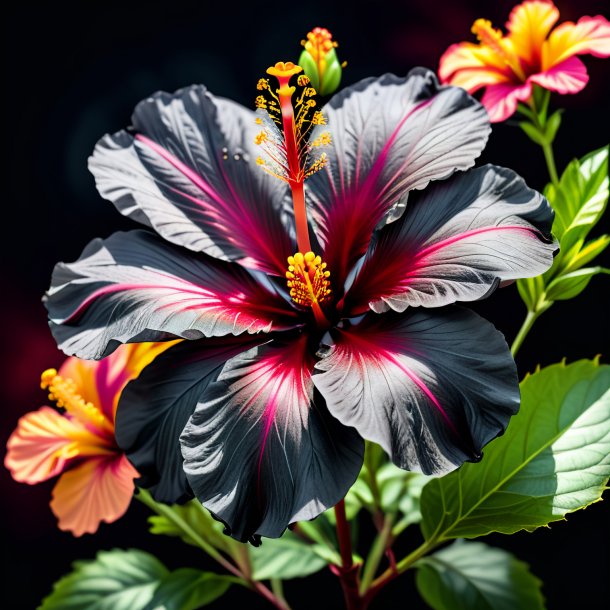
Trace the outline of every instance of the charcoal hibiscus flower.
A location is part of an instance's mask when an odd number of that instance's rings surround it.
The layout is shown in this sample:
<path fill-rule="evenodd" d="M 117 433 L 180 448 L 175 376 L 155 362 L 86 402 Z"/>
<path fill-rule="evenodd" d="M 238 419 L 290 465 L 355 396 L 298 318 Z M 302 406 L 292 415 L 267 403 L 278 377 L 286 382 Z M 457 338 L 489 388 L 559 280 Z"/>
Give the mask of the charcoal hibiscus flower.
<path fill-rule="evenodd" d="M 577 55 L 588 54 L 598 57 L 610 57 L 610 24 L 602 15 L 581 17 L 577 23 L 566 22 L 551 30 L 559 18 L 559 10 L 550 0 L 527 0 L 513 9 L 506 24 L 508 32 L 505 36 L 486 19 L 476 19 L 471 30 L 478 37 L 479 43 L 463 42 L 451 45 L 440 59 L 439 74 L 444 83 L 463 87 L 471 93 L 485 87 L 482 99 L 492 122 L 503 121 L 513 115 L 520 101 L 524 102 L 530 99 L 534 85 L 562 94 L 572 94 L 581 91 L 588 82 L 587 68 Z"/>
<path fill-rule="evenodd" d="M 71 532 L 76 536 L 97 531 L 101 521 L 114 522 L 126 512 L 134 492 L 134 479 L 139 475 L 117 444 L 115 437 L 115 415 L 121 390 L 157 355 L 171 345 L 166 343 L 122 346 L 107 358 L 99 362 L 68 358 L 58 370 L 48 369 L 41 375 L 41 387 L 48 391 L 49 399 L 58 407 L 44 406 L 23 416 L 8 441 L 5 464 L 16 481 L 34 484 L 59 476 L 52 494 L 51 509 L 58 519 L 58 528 Z"/>
<path fill-rule="evenodd" d="M 256 113 L 195 86 L 170 94 L 158 93 L 137 105 L 130 130 L 103 137 L 89 162 L 101 194 L 145 228 L 94 240 L 75 263 L 57 265 L 46 299 L 53 332 L 61 348 L 82 358 L 103 359 L 121 343 L 184 339 L 159 356 L 123 393 L 117 414 L 117 438 L 157 500 L 171 502 L 194 494 L 239 540 L 279 536 L 290 522 L 312 518 L 339 501 L 357 477 L 363 461 L 363 438 L 379 443 L 399 467 L 440 475 L 481 456 L 481 447 L 503 431 L 520 403 L 515 366 L 502 335 L 477 315 L 452 303 L 481 299 L 506 280 L 537 275 L 549 268 L 556 245 L 548 238 L 553 214 L 546 200 L 512 171 L 490 165 L 466 172 L 484 147 L 490 129 L 484 108 L 459 87 L 440 87 L 433 72 L 416 68 L 405 79 L 390 75 L 367 79 L 338 93 L 320 110 L 311 83 L 294 64 L 279 62 L 259 81 Z"/>

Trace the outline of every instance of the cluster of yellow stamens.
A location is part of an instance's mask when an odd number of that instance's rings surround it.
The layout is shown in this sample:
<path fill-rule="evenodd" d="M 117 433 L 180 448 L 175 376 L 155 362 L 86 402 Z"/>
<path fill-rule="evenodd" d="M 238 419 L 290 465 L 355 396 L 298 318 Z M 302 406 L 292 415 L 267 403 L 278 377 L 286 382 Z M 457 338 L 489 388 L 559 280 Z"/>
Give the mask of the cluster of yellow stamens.
<path fill-rule="evenodd" d="M 311 251 L 304 254 L 298 252 L 288 258 L 287 285 L 290 290 L 290 296 L 295 303 L 304 306 L 313 306 L 322 303 L 328 299 L 331 293 L 330 284 L 330 272 L 326 269 L 327 265 Z"/>
<path fill-rule="evenodd" d="M 493 51 L 495 55 L 503 61 L 523 82 L 526 78 L 518 57 L 514 51 L 510 40 L 503 37 L 501 30 L 493 28 L 491 21 L 480 18 L 475 21 L 471 29 L 472 33 L 476 35 L 480 43 Z"/>
<path fill-rule="evenodd" d="M 113 427 L 105 416 L 93 403 L 85 401 L 77 391 L 76 383 L 72 379 L 60 377 L 55 369 L 46 369 L 41 376 L 41 388 L 49 391 L 48 399 L 55 402 L 57 406 L 64 409 L 77 419 L 84 423 L 91 423 L 102 429 L 113 432 Z"/>

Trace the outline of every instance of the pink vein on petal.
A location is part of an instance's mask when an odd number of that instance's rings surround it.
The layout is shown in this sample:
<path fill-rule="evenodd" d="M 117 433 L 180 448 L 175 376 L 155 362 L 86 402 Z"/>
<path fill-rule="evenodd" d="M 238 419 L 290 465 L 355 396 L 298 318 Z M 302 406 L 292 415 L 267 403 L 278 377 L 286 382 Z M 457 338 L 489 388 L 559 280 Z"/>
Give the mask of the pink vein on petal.
<path fill-rule="evenodd" d="M 480 228 L 464 232 L 458 235 L 447 238 L 422 249 L 416 254 L 416 258 L 423 258 L 432 254 L 442 249 L 460 241 L 476 235 L 493 232 L 504 231 L 519 231 L 534 234 L 536 233 L 530 228 L 518 225 L 508 225 L 504 226 Z"/>

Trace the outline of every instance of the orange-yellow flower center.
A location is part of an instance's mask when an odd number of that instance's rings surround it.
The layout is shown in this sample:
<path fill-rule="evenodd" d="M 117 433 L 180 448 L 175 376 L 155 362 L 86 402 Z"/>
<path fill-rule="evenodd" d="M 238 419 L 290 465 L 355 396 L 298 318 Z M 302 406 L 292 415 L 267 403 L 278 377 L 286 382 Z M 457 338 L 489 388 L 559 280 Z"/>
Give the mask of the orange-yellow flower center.
<path fill-rule="evenodd" d="M 502 32 L 498 29 L 493 28 L 491 22 L 488 20 L 480 18 L 475 21 L 471 30 L 477 37 L 480 43 L 491 50 L 498 58 L 511 68 L 515 75 L 522 81 L 526 81 L 526 76 L 523 70 L 519 59 L 512 47 L 511 41 L 503 37 Z"/>
<path fill-rule="evenodd" d="M 114 430 L 113 426 L 99 408 L 92 403 L 84 400 L 77 390 L 76 384 L 72 379 L 60 377 L 55 369 L 48 369 L 41 374 L 41 388 L 49 391 L 49 400 L 55 402 L 58 407 L 63 408 L 71 415 L 80 421 L 85 424 L 92 424 L 113 434 Z"/>
<path fill-rule="evenodd" d="M 323 262 L 320 256 L 316 256 L 312 251 L 304 253 L 298 252 L 288 258 L 288 269 L 286 273 L 287 283 L 292 300 L 299 305 L 313 307 L 327 301 L 331 295 L 330 280 L 330 271 L 326 270 L 327 264 Z"/>

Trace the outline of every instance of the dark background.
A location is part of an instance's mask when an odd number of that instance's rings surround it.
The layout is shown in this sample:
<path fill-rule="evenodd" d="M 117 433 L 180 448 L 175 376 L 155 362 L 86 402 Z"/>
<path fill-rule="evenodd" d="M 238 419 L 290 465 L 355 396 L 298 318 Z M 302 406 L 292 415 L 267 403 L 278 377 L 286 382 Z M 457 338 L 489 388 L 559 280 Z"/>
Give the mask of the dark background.
<path fill-rule="evenodd" d="M 256 81 L 277 60 L 298 60 L 300 39 L 315 25 L 328 26 L 340 43 L 339 56 L 349 62 L 343 84 L 388 71 L 403 74 L 416 64 L 436 68 L 439 57 L 449 44 L 470 38 L 470 26 L 477 17 L 489 17 L 498 28 L 504 24 L 514 2 L 452 1 L 353 2 L 345 5 L 311 2 L 273 4 L 258 0 L 245 5 L 228 2 L 107 3 L 90 1 L 76 9 L 54 4 L 3 9 L 4 85 L 6 107 L 1 128 L 8 187 L 3 193 L 2 352 L 3 392 L 0 413 L 0 443 L 3 447 L 19 416 L 44 404 L 44 394 L 38 387 L 40 371 L 63 362 L 46 327 L 46 314 L 40 302 L 55 261 L 74 261 L 91 238 L 133 226 L 97 195 L 85 162 L 99 136 L 127 125 L 133 105 L 156 89 L 170 90 L 201 81 L 214 92 L 252 107 Z M 1 502 L 2 608 L 34 608 L 75 559 L 94 557 L 96 550 L 135 546 L 156 553 L 170 568 L 192 565 L 213 567 L 197 551 L 171 539 L 147 535 L 145 508 L 137 503 L 119 523 L 101 526 L 98 534 L 77 539 L 58 530 L 48 504 L 53 481 L 31 487 L 13 482 L 5 469 L 0 467 Z M 487 537 L 486 541 L 514 552 L 543 580 L 549 609 L 604 607 L 609 587 L 609 507 L 606 501 L 532 534 Z M 541 364 L 592 357 L 599 353 L 609 362 L 608 278 L 596 277 L 580 298 L 556 305 L 538 321 L 517 359 L 522 374 Z M 580 95 L 552 98 L 568 108 L 555 146 L 559 170 L 571 159 L 608 143 L 609 60 L 585 57 L 592 81 Z M 541 152 L 515 126 L 497 124 L 481 160 L 515 168 L 535 189 L 544 187 L 546 172 Z M 327 571 L 310 578 L 287 583 L 287 596 L 297 610 L 314 606 L 320 610 L 342 607 L 339 586 Z M 513 285 L 476 307 L 512 340 L 526 313 Z M 423 608 L 409 575 L 393 583 L 372 608 Z M 603 12 L 606 1 L 558 1 L 562 21 Z M 235 589 L 212 606 L 218 608 L 244 603 L 253 609 L 269 607 L 251 593 Z M 416 531 L 405 536 L 405 548 L 418 543 Z M 608 214 L 594 234 L 610 231 Z M 600 261 L 608 267 L 610 258 L 606 253 Z"/>

